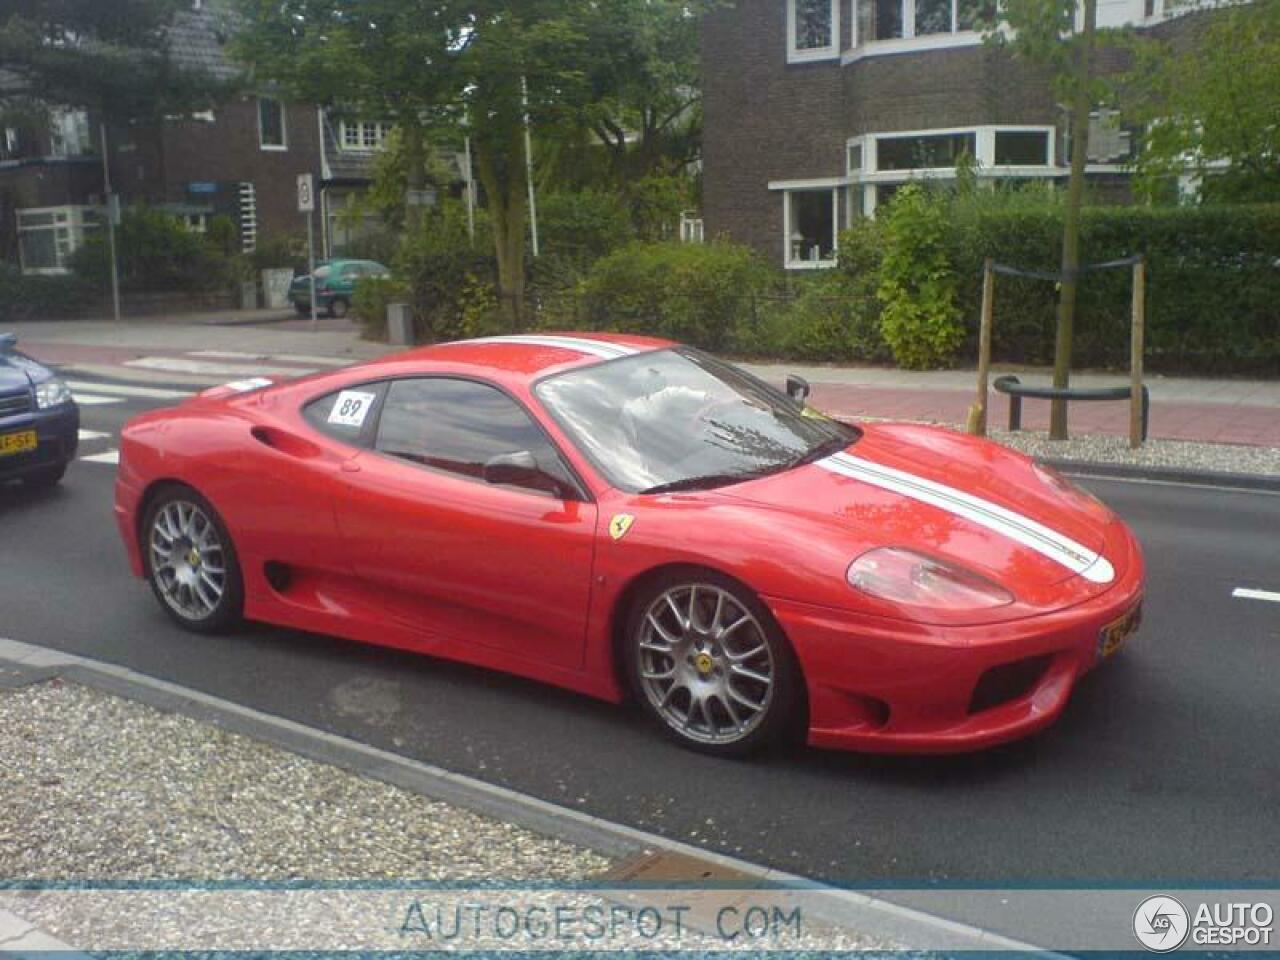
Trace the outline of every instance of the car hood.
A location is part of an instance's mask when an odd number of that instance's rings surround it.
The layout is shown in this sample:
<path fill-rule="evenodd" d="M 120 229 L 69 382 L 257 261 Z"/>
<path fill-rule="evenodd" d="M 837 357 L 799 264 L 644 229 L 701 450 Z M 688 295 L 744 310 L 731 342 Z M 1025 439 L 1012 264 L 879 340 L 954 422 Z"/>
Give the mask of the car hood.
<path fill-rule="evenodd" d="M 32 383 L 45 379 L 49 376 L 48 370 L 21 354 L 10 352 L 0 352 L 0 391 L 9 392 L 19 389 L 30 387 Z"/>
<path fill-rule="evenodd" d="M 1055 484 L 1027 458 L 993 443 L 938 428 L 910 425 L 867 425 L 862 438 L 844 452 L 806 466 L 718 491 L 726 497 L 760 506 L 806 514 L 849 531 L 866 545 L 904 547 L 955 562 L 1001 583 L 1036 590 L 1079 576 L 1100 586 L 1112 582 L 1116 572 L 1101 554 L 1115 516 L 1090 497 Z"/>

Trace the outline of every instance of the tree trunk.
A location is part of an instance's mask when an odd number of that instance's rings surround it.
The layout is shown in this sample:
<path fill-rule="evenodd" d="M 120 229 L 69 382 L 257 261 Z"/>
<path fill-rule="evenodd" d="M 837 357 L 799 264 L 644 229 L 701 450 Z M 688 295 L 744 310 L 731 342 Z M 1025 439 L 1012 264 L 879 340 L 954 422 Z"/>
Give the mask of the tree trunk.
<path fill-rule="evenodd" d="M 420 230 L 424 212 L 423 208 L 412 200 L 426 185 L 426 154 L 425 135 L 417 116 L 405 119 L 401 123 L 401 134 L 403 138 L 406 169 L 405 225 L 407 234 L 414 237 Z"/>
<path fill-rule="evenodd" d="M 473 146 L 479 177 L 487 195 L 498 270 L 498 293 L 501 310 L 509 328 L 513 331 L 521 330 L 526 320 L 525 292 L 526 282 L 525 254 L 528 207 L 525 178 L 523 131 L 518 127 L 505 137 L 503 156 L 495 156 L 490 144 L 478 139 Z"/>
<path fill-rule="evenodd" d="M 1097 0 L 1084 0 L 1084 25 L 1079 47 L 1071 109 L 1071 142 L 1070 173 L 1064 223 L 1061 271 L 1062 276 L 1057 318 L 1053 385 L 1057 388 L 1069 388 L 1073 346 L 1073 331 L 1077 298 L 1079 257 L 1080 221 L 1083 196 L 1090 115 L 1092 105 L 1091 88 Z M 1050 438 L 1054 440 L 1068 440 L 1068 405 L 1066 399 L 1053 399 L 1051 407 Z"/>

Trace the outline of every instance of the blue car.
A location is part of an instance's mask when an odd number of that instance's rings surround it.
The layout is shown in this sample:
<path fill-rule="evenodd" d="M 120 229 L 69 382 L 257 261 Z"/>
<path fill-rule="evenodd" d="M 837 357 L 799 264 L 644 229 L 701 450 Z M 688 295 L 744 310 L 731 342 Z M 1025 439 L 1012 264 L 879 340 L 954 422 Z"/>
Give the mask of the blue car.
<path fill-rule="evenodd" d="M 0 482 L 18 478 L 29 487 L 51 487 L 59 482 L 76 453 L 79 435 L 79 411 L 69 388 L 52 371 L 16 350 L 16 336 L 0 334 Z"/>

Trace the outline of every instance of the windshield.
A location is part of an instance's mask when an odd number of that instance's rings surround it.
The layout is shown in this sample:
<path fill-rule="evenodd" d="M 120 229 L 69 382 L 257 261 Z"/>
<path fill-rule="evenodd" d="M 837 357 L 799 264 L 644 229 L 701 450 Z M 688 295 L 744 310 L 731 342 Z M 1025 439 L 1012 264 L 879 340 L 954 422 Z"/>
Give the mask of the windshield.
<path fill-rule="evenodd" d="M 691 349 L 654 351 L 569 372 L 545 380 L 537 387 L 537 395 L 574 441 L 616 487 L 631 492 L 652 493 L 719 486 L 778 471 L 843 449 L 858 439 L 859 431 L 803 408 L 781 392 L 737 368 Z"/>

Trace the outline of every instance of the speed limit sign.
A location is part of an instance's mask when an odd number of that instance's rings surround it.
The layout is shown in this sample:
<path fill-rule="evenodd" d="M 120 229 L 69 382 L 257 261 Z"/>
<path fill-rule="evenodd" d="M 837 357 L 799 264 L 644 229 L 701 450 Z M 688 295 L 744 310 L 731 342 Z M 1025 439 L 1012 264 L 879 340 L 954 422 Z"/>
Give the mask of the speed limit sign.
<path fill-rule="evenodd" d="M 314 185 L 312 173 L 298 175 L 297 184 L 298 210 L 302 213 L 311 213 L 315 211 Z"/>

